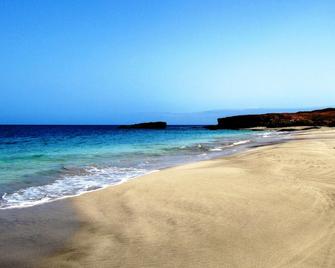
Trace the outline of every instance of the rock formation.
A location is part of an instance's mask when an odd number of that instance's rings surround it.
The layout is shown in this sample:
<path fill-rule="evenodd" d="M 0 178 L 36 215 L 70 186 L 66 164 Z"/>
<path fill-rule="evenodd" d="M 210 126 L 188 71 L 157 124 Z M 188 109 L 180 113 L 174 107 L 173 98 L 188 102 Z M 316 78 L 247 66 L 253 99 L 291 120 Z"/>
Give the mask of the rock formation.
<path fill-rule="evenodd" d="M 124 129 L 165 129 L 167 125 L 167 123 L 166 122 L 162 122 L 158 121 L 160 122 L 148 122 L 136 124 L 128 125 L 123 125 L 119 126 L 119 128 Z"/>
<path fill-rule="evenodd" d="M 226 117 L 218 119 L 218 124 L 213 126 L 207 126 L 208 129 L 236 129 L 249 128 L 260 127 L 273 128 L 282 127 L 305 126 L 322 126 L 335 127 L 335 108 L 326 108 L 328 109 L 309 111 L 305 111 L 293 113 L 273 113 L 253 115 L 242 115 Z"/>

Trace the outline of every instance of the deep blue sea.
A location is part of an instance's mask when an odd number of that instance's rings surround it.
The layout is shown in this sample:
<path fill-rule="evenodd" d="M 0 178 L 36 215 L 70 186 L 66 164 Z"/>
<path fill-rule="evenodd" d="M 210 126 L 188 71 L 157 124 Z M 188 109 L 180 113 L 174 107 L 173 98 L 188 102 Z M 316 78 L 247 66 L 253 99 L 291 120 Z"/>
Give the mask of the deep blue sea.
<path fill-rule="evenodd" d="M 0 208 L 8 208 L 29 206 L 68 196 L 76 195 L 85 192 L 120 183 L 147 173 L 164 168 L 184 163 L 208 159 L 235 152 L 247 147 L 281 138 L 282 134 L 271 132 L 260 132 L 241 130 L 225 130 L 209 131 L 200 126 L 170 126 L 165 130 L 131 130 L 119 129 L 115 126 L 4 126 L 0 127 Z"/>

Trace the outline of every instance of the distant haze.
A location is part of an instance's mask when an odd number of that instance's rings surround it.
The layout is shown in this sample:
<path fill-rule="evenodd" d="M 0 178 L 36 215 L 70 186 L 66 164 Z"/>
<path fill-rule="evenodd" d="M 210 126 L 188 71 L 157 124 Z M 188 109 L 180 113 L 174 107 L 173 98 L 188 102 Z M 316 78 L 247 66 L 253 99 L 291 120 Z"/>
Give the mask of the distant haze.
<path fill-rule="evenodd" d="M 218 118 L 229 116 L 248 114 L 253 114 L 283 112 L 295 112 L 300 111 L 320 109 L 325 107 L 315 107 L 313 108 L 280 108 L 245 109 L 237 110 L 217 110 L 189 113 L 154 112 L 144 112 L 132 113 L 128 112 L 124 114 L 111 116 L 108 120 L 103 121 L 91 120 L 92 121 L 86 120 L 84 124 L 101 124 L 111 125 L 130 124 L 143 122 L 156 121 L 166 121 L 170 125 L 207 125 L 216 124 Z M 48 121 L 44 121 L 42 120 L 37 123 L 25 122 L 2 122 L 2 124 L 66 124 L 83 124 L 80 120 L 74 122 L 70 120 L 68 121 L 65 120 L 59 121 L 56 120 L 51 123 Z"/>
<path fill-rule="evenodd" d="M 114 124 L 153 120 L 165 120 L 174 124 L 204 124 L 215 123 L 216 117 L 247 112 L 249 108 L 255 107 L 261 111 L 276 111 L 267 107 L 279 107 L 283 111 L 290 111 L 293 106 L 302 108 L 335 106 L 335 1 L 325 0 L 294 0 L 290 1 L 264 0 L 255 1 L 245 0 L 193 0 L 149 1 L 139 0 L 111 1 L 107 0 L 91 1 L 36 1 L 2 0 L 0 4 L 0 123 L 49 124 Z"/>
<path fill-rule="evenodd" d="M 295 112 L 300 111 L 306 109 L 296 109 L 298 108 L 292 109 L 265 108 L 261 109 L 254 109 L 232 110 L 218 110 L 201 112 L 193 113 L 160 113 L 155 115 L 149 114 L 141 114 L 133 115 L 133 120 L 131 120 L 127 123 L 141 122 L 149 119 L 154 121 L 157 120 L 162 120 L 166 121 L 170 124 L 186 124 L 197 125 L 197 124 L 201 125 L 216 124 L 218 118 L 222 117 L 238 115 L 249 114 L 254 114 L 274 112 Z M 306 110 L 311 110 L 310 108 Z"/>

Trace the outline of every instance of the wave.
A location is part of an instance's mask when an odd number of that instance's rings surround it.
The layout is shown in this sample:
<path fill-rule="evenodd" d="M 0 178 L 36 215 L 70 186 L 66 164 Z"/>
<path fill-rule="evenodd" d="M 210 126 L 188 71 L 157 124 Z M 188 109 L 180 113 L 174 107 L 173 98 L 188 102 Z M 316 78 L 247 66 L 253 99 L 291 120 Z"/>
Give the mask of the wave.
<path fill-rule="evenodd" d="M 221 151 L 224 149 L 221 147 L 215 147 L 217 148 L 213 148 L 208 151 L 210 151 L 214 152 L 217 151 Z"/>
<path fill-rule="evenodd" d="M 242 140 L 234 142 L 228 144 L 228 145 L 221 146 L 209 149 L 209 151 L 215 152 L 222 151 L 225 149 L 223 148 L 227 148 L 236 146 L 245 144 L 251 142 L 251 140 Z"/>
<path fill-rule="evenodd" d="M 239 141 L 232 143 L 231 147 L 232 146 L 233 146 L 245 144 L 250 142 L 250 140 L 240 140 L 242 141 Z"/>
<path fill-rule="evenodd" d="M 90 167 L 86 169 L 86 174 L 70 176 L 66 176 L 55 181 L 49 184 L 38 186 L 34 186 L 22 189 L 12 193 L 5 193 L 0 200 L 0 209 L 9 208 L 34 206 L 33 205 L 47 202 L 58 199 L 77 195 L 109 186 L 119 184 L 128 180 L 148 173 L 152 171 L 146 169 L 134 168 L 124 168 L 116 167 L 102 168 Z"/>

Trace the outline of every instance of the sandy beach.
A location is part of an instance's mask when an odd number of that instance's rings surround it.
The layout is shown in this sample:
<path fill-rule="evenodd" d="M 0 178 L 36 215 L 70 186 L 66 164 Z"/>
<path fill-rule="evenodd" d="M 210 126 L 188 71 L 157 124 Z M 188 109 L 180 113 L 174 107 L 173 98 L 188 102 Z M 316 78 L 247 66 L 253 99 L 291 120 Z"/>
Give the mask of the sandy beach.
<path fill-rule="evenodd" d="M 58 247 L 51 252 L 42 252 L 37 259 L 40 267 L 335 267 L 335 131 L 327 129 L 307 131 L 297 134 L 295 139 L 284 143 L 256 148 L 233 156 L 176 167 L 153 173 L 117 186 L 71 198 L 62 201 L 72 212 L 73 217 L 77 218 L 78 227 L 64 239 L 62 248 Z M 59 232 L 60 226 L 54 226 L 50 223 L 50 233 Z M 74 218 L 58 214 L 61 219 L 74 222 Z"/>
<path fill-rule="evenodd" d="M 156 1 L 135 0 L 121 1 L 54 1 L 0 0 L 0 244 L 0 268 L 335 268 L 335 49 L 335 1 L 272 0 Z"/>

